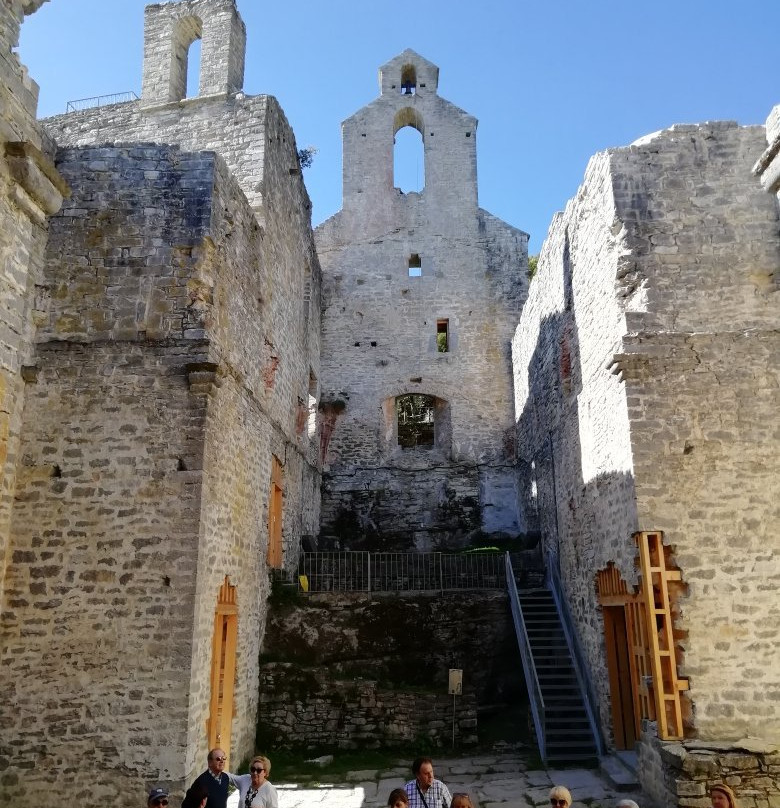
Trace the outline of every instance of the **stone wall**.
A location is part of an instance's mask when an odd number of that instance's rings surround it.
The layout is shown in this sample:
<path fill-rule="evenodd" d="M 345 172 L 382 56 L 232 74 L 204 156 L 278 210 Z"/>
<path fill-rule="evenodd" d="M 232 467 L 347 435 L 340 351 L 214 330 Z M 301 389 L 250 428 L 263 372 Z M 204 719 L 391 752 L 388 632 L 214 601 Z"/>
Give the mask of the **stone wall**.
<path fill-rule="evenodd" d="M 473 693 L 458 698 L 454 707 L 455 719 L 453 727 L 453 697 L 443 694 L 407 692 L 366 679 L 333 679 L 326 669 L 305 670 L 288 663 L 269 663 L 262 666 L 260 708 L 262 719 L 261 740 L 272 749 L 289 748 L 312 752 L 337 750 L 411 748 L 416 745 L 425 748 L 451 748 L 454 730 L 457 748 L 473 746 L 477 743 L 477 709 Z"/>
<path fill-rule="evenodd" d="M 436 94 L 437 68 L 409 50 L 381 68 L 383 94 L 344 123 L 344 209 L 315 230 L 323 272 L 323 404 L 329 406 L 323 452 L 325 467 L 322 531 L 323 544 L 369 545 L 376 549 L 436 549 L 466 544 L 479 531 L 515 534 L 525 529 L 524 516 L 518 512 L 514 471 L 509 342 L 527 291 L 527 235 L 478 208 L 476 178 L 476 120 Z M 399 445 L 395 398 L 413 392 L 436 400 L 434 446 L 403 448 Z M 409 124 L 422 133 L 425 165 L 424 191 L 405 194 L 393 187 L 393 133 Z M 418 87 L 415 95 L 401 95 L 401 73 L 410 65 L 416 69 Z M 437 350 L 437 328 L 447 321 L 448 351 Z M 342 530 L 345 519 L 357 526 L 351 533 Z M 393 504 L 401 518 L 386 519 Z M 410 273 L 410 265 L 419 259 L 419 274 Z"/>
<path fill-rule="evenodd" d="M 2 572 L 8 560 L 9 525 L 14 492 L 24 393 L 23 367 L 29 364 L 34 327 L 36 287 L 40 280 L 46 236 L 46 217 L 58 209 L 67 188 L 55 170 L 35 119 L 39 88 L 30 78 L 15 52 L 24 15 L 34 11 L 43 3 L 30 0 L 24 3 L 0 3 L 0 193 L 0 266 L 4 267 L 0 281 L 0 478 L 0 601 L 4 585 Z"/>
<path fill-rule="evenodd" d="M 3 759 L 15 758 L 3 794 L 23 806 L 56 769 L 58 785 L 72 794 L 79 789 L 84 756 L 115 775 L 100 785 L 100 797 L 110 802 L 161 780 L 181 789 L 204 765 L 211 692 L 212 637 L 217 594 L 227 575 L 237 591 L 239 609 L 233 752 L 239 757 L 253 750 L 260 648 L 268 583 L 265 561 L 272 454 L 282 462 L 286 497 L 283 528 L 286 564 L 295 564 L 301 533 L 316 521 L 316 444 L 299 425 L 300 400 L 308 394 L 318 336 L 299 291 L 303 276 L 317 300 L 316 271 L 305 233 L 280 224 L 294 222 L 295 195 L 277 193 L 278 216 L 263 231 L 236 182 L 216 155 L 148 145 L 62 149 L 57 165 L 73 189 L 73 197 L 51 224 L 35 358 L 24 421 L 22 459 L 2 628 L 4 715 Z M 91 780 L 82 786 L 95 796 L 97 786 Z M 269 347 L 282 346 L 272 362 Z"/>
<path fill-rule="evenodd" d="M 526 702 L 521 664 L 506 593 L 466 591 L 440 594 L 312 594 L 293 603 L 277 602 L 270 611 L 260 668 L 261 680 L 259 737 L 272 746 L 290 746 L 354 748 L 354 742 L 393 747 L 424 737 L 437 744 L 451 742 L 452 697 L 447 695 L 449 668 L 463 669 L 463 694 L 455 706 L 461 742 L 474 742 L 477 715 L 487 715 Z"/>
<path fill-rule="evenodd" d="M 776 743 L 761 743 L 751 737 L 727 743 L 710 743 L 698 741 L 686 741 L 682 743 L 659 743 L 649 723 L 638 748 L 638 762 L 642 782 L 649 784 L 648 792 L 656 804 L 673 808 L 708 808 L 711 804 L 709 794 L 712 787 L 723 782 L 733 788 L 740 808 L 775 808 L 780 802 L 780 750 Z"/>
<path fill-rule="evenodd" d="M 536 500 L 545 546 L 562 573 L 566 594 L 597 686 L 602 722 L 608 735 L 611 723 L 602 626 L 594 575 L 612 561 L 628 584 L 636 584 L 634 530 L 662 530 L 688 588 L 677 619 L 684 652 L 678 672 L 690 680 L 688 732 L 710 740 L 735 741 L 748 734 L 769 739 L 777 730 L 777 636 L 766 627 L 775 624 L 777 563 L 778 439 L 773 412 L 778 383 L 778 349 L 776 275 L 780 261 L 776 205 L 749 173 L 763 147 L 764 129 L 726 123 L 676 127 L 592 159 L 578 194 L 552 223 L 513 343 L 518 449 L 528 475 L 520 482 L 524 495 Z"/>
<path fill-rule="evenodd" d="M 277 154 L 283 153 L 288 171 L 286 181 L 300 195 L 302 208 L 295 216 L 309 213 L 310 203 L 301 179 L 293 134 L 276 99 L 266 95 L 247 96 L 241 92 L 221 97 L 195 97 L 162 106 L 145 107 L 141 100 L 82 110 L 48 118 L 41 122 L 47 133 L 61 146 L 125 143 L 161 143 L 178 145 L 187 150 L 211 150 L 219 153 L 237 180 L 262 224 L 271 207 L 264 205 L 265 197 L 264 169 L 268 164 L 265 150 L 272 147 Z M 272 132 L 266 124 L 277 117 L 279 122 Z"/>

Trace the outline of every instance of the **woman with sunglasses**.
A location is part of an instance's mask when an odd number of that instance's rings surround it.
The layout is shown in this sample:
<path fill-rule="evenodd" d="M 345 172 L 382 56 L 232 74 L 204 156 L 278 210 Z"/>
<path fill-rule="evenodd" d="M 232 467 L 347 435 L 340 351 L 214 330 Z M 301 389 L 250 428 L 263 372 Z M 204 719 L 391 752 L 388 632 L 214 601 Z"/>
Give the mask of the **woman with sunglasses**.
<path fill-rule="evenodd" d="M 567 788 L 563 786 L 554 786 L 549 793 L 549 800 L 551 808 L 570 808 L 572 802 L 572 798 L 571 794 Z"/>
<path fill-rule="evenodd" d="M 250 763 L 250 773 L 243 775 L 234 775 L 234 780 L 239 790 L 239 799 L 238 808 L 278 808 L 278 799 L 275 787 L 266 779 L 270 773 L 271 763 L 266 756 L 255 756 Z"/>

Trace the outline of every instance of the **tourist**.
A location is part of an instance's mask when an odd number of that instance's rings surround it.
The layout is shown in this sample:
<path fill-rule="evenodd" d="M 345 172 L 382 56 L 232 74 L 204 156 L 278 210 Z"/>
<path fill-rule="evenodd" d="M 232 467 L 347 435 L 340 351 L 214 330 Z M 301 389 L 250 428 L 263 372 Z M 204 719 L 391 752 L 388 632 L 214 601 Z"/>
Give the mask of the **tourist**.
<path fill-rule="evenodd" d="M 408 808 L 409 800 L 406 792 L 404 788 L 396 788 L 390 792 L 387 803 L 388 808 Z"/>
<path fill-rule="evenodd" d="M 615 808 L 639 808 L 639 806 L 634 800 L 628 799 L 622 799 L 616 804 Z"/>
<path fill-rule="evenodd" d="M 737 808 L 735 795 L 733 790 L 728 786 L 724 784 L 716 784 L 710 788 L 710 796 L 712 808 Z"/>
<path fill-rule="evenodd" d="M 572 796 L 568 789 L 564 786 L 554 786 L 549 793 L 549 801 L 552 808 L 570 808 L 572 801 Z"/>
<path fill-rule="evenodd" d="M 168 799 L 169 795 L 168 791 L 161 787 L 154 787 L 149 793 L 147 801 L 147 808 L 163 808 L 168 805 L 169 801 Z"/>
<path fill-rule="evenodd" d="M 196 780 L 187 791 L 181 805 L 181 808 L 205 808 L 209 796 L 205 785 Z"/>
<path fill-rule="evenodd" d="M 266 756 L 255 756 L 250 763 L 250 773 L 243 775 L 233 775 L 233 780 L 239 790 L 239 799 L 238 808 L 278 808 L 278 799 L 275 787 L 266 778 L 270 775 L 271 761 Z"/>
<path fill-rule="evenodd" d="M 472 802 L 469 794 L 462 792 L 455 792 L 452 796 L 452 800 L 450 808 L 473 808 Z"/>
<path fill-rule="evenodd" d="M 433 764 L 431 759 L 427 757 L 419 757 L 412 763 L 412 769 L 415 779 L 406 783 L 405 788 L 408 799 L 409 808 L 449 808 L 452 798 L 448 789 L 444 783 L 434 778 Z"/>
<path fill-rule="evenodd" d="M 208 795 L 208 808 L 226 808 L 230 784 L 238 785 L 235 781 L 235 775 L 225 771 L 226 755 L 222 749 L 216 748 L 210 751 L 207 758 L 208 768 L 194 781 L 193 786 L 199 784 L 204 786 Z"/>

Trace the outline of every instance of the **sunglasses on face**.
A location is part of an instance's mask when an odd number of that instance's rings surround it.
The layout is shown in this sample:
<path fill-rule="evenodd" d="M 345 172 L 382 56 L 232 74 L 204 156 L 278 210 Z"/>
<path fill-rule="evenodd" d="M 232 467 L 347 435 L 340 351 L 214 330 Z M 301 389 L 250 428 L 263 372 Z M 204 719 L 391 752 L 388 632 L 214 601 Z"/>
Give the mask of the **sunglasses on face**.
<path fill-rule="evenodd" d="M 264 768 L 252 767 L 250 769 L 251 774 L 252 773 L 262 773 L 264 770 Z"/>
<path fill-rule="evenodd" d="M 563 808 L 566 808 L 568 802 L 564 799 L 550 799 L 550 802 L 551 806 L 563 806 Z"/>
<path fill-rule="evenodd" d="M 158 798 L 152 801 L 152 805 L 166 806 L 169 804 L 169 800 L 166 798 Z"/>

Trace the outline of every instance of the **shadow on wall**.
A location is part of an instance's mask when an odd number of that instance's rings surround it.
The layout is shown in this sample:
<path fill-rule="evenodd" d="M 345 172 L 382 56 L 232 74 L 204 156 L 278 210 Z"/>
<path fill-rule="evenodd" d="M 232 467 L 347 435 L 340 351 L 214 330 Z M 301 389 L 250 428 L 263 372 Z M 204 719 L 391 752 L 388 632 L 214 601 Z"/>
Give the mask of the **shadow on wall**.
<path fill-rule="evenodd" d="M 565 595 L 577 629 L 598 700 L 602 726 L 611 734 L 609 681 L 604 656 L 604 618 L 596 598 L 595 574 L 611 560 L 626 562 L 626 551 L 634 552 L 630 537 L 638 529 L 634 480 L 632 472 L 618 469 L 583 479 L 583 451 L 598 453 L 615 440 L 616 421 L 606 409 L 621 399 L 593 395 L 603 384 L 606 391 L 617 384 L 605 363 L 601 363 L 596 376 L 584 379 L 580 351 L 580 334 L 574 313 L 573 272 L 567 237 L 562 250 L 563 308 L 540 322 L 538 338 L 528 365 L 528 396 L 517 422 L 520 486 L 527 493 L 526 509 L 537 514 L 538 526 L 547 560 L 560 570 Z M 581 401 L 589 401 L 594 412 L 580 413 Z"/>

